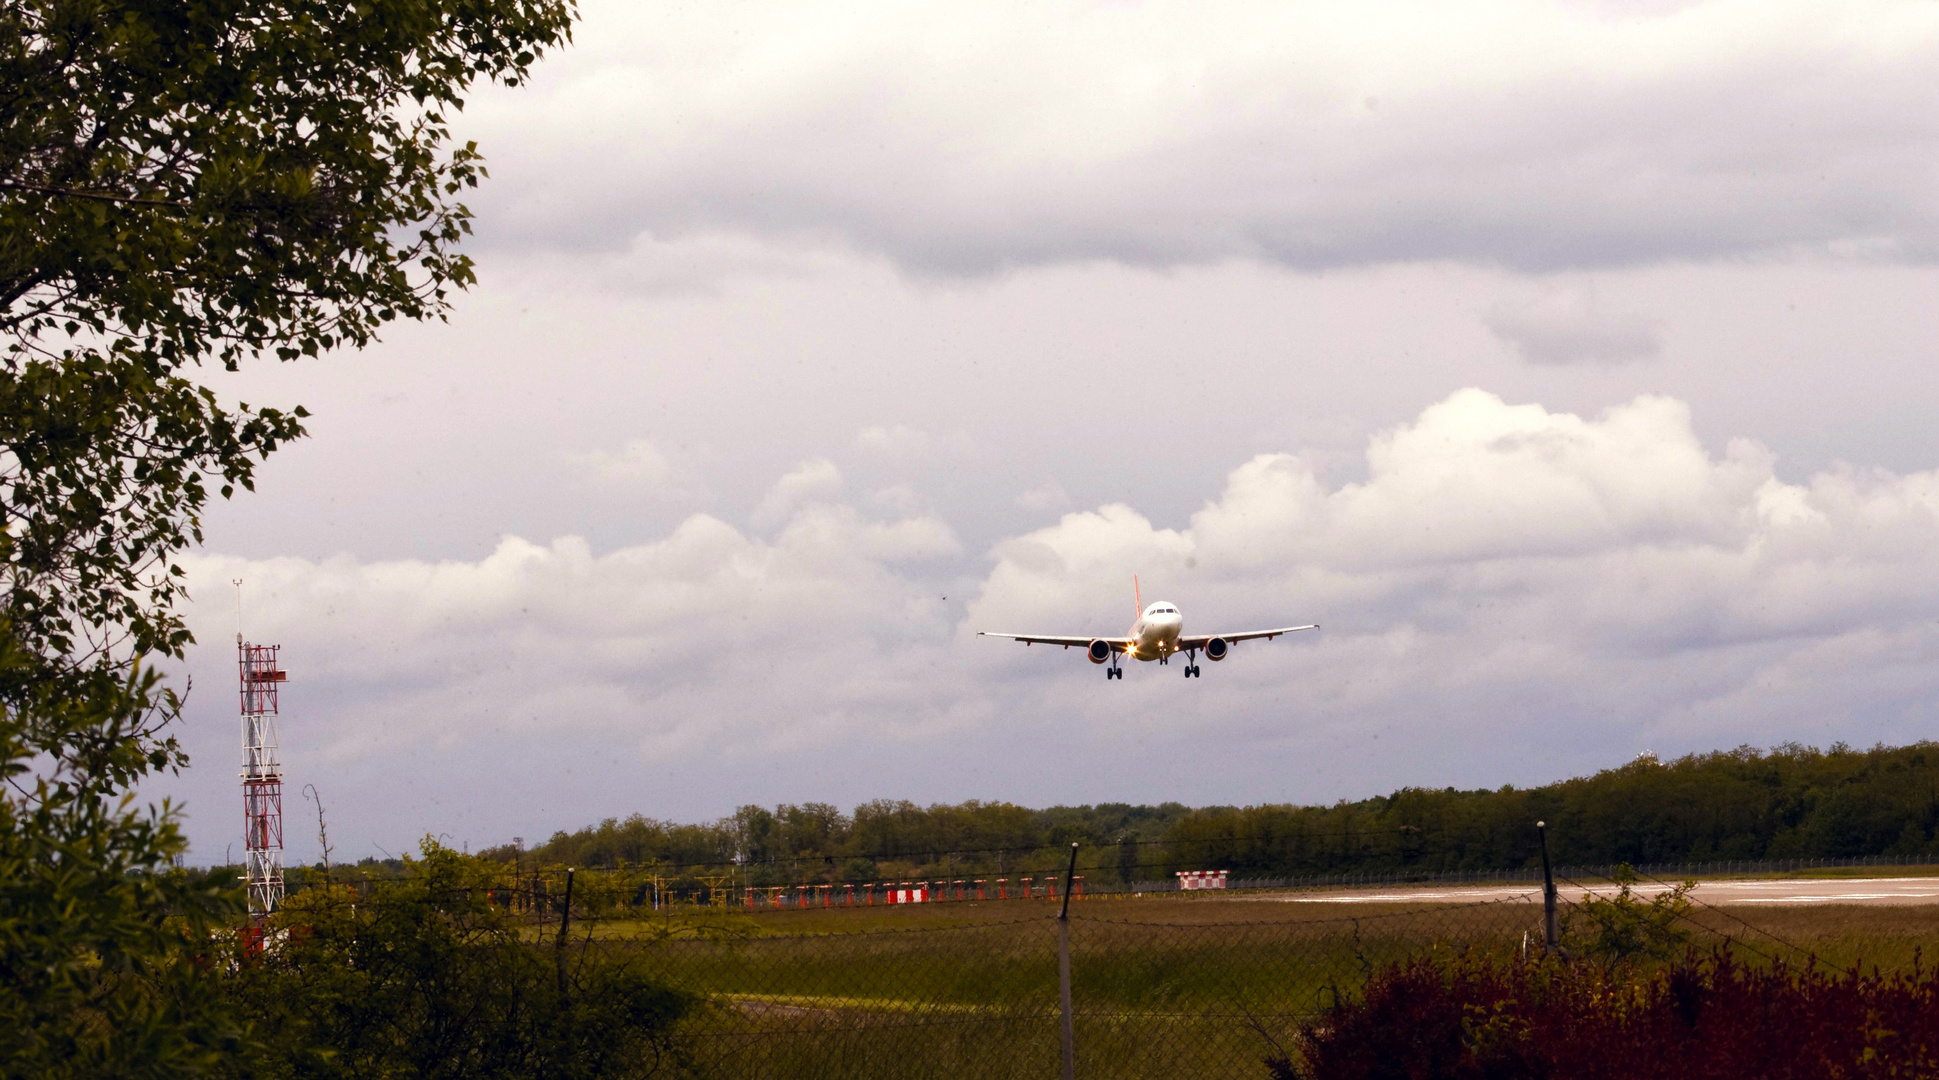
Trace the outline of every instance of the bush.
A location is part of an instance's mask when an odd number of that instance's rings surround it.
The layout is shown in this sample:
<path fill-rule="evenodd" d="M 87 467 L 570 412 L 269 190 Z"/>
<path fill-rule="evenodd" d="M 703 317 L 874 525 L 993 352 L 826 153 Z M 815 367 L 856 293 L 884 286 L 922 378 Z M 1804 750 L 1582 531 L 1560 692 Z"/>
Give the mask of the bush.
<path fill-rule="evenodd" d="M 1687 895 L 1698 886 L 1694 880 L 1685 881 L 1645 902 L 1632 891 L 1638 876 L 1627 863 L 1619 865 L 1612 876 L 1620 889 L 1613 898 L 1589 894 L 1577 908 L 1587 926 L 1578 934 L 1573 911 L 1564 917 L 1563 932 L 1573 950 L 1609 969 L 1641 961 L 1669 961 L 1685 951 L 1691 934 L 1683 924 L 1693 906 Z"/>
<path fill-rule="evenodd" d="M 347 886 L 320 886 L 292 896 L 259 954 L 237 956 L 224 985 L 249 1026 L 247 1052 L 228 1063 L 227 1075 L 256 1078 L 615 1078 L 647 1076 L 682 1063 L 672 1029 L 699 1002 L 665 987 L 641 970 L 638 950 L 602 948 L 585 939 L 570 945 L 520 922 L 491 898 L 500 867 L 426 842 L 407 879 L 378 884 L 366 896 Z"/>
<path fill-rule="evenodd" d="M 1853 1078 L 1939 1075 L 1939 972 L 1828 975 L 1784 966 L 1752 967 L 1722 952 L 1703 957 L 1690 953 L 1647 974 L 1626 976 L 1600 964 L 1526 963 L 1488 959 L 1420 959 L 1379 971 L 1360 999 L 1341 1002 L 1299 1032 L 1301 1065 L 1281 1056 L 1267 1063 L 1278 1080 L 1463 1080 L 1566 1077 L 1572 1080 L 1637 1080 L 1641 1078 Z"/>

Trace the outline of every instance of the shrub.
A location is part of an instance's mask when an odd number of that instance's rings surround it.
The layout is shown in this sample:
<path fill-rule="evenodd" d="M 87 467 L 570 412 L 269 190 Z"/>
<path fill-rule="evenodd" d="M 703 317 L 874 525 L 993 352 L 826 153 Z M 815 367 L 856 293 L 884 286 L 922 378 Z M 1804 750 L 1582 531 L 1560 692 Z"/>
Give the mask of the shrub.
<path fill-rule="evenodd" d="M 1612 876 L 1620 888 L 1616 897 L 1587 896 L 1579 907 L 1588 931 L 1577 935 L 1572 914 L 1564 919 L 1564 933 L 1580 953 L 1610 969 L 1640 961 L 1667 961 L 1684 952 L 1691 935 L 1683 923 L 1693 906 L 1687 895 L 1698 886 L 1694 880 L 1686 881 L 1644 902 L 1632 890 L 1638 876 L 1627 863 L 1619 865 Z"/>
<path fill-rule="evenodd" d="M 343 886 L 311 888 L 292 897 L 261 953 L 237 958 L 224 984 L 249 1026 L 249 1051 L 229 1062 L 228 1074 L 239 1077 L 344 1078 L 575 1078 L 648 1076 L 681 1061 L 673 1026 L 698 1004 L 692 997 L 667 988 L 641 971 L 639 951 L 601 948 L 583 939 L 573 946 L 533 932 L 491 899 L 499 867 L 427 842 L 404 880 L 381 883 L 365 896 Z"/>
<path fill-rule="evenodd" d="M 1487 959 L 1420 959 L 1379 971 L 1361 998 L 1341 1002 L 1299 1032 L 1300 1062 L 1278 1057 L 1267 1063 L 1278 1080 L 1464 1080 L 1565 1077 L 1571 1080 L 1678 1078 L 1855 1078 L 1939 1075 L 1939 972 L 1831 975 L 1786 966 L 1752 967 L 1721 951 L 1703 958 L 1692 953 L 1642 975 L 1589 963 L 1525 963 Z"/>

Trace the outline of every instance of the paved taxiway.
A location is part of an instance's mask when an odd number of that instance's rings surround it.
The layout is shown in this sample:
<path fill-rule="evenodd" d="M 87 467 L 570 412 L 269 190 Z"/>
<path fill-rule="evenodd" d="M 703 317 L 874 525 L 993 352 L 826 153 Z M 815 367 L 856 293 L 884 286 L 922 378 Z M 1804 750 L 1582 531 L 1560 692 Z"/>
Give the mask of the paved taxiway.
<path fill-rule="evenodd" d="M 1714 880 L 1701 882 L 1692 897 L 1710 905 L 1758 904 L 1801 905 L 1840 904 L 1889 905 L 1939 904 L 1939 877 L 1905 878 L 1750 880 Z M 1292 903 L 1470 903 L 1494 901 L 1540 903 L 1540 885 L 1507 885 L 1390 887 L 1367 889 L 1320 890 L 1246 899 L 1272 899 Z M 1584 886 L 1558 883 L 1558 894 L 1564 900 L 1579 901 L 1587 891 L 1609 896 L 1617 890 L 1613 885 Z M 1632 891 L 1646 900 L 1668 889 L 1668 885 L 1641 881 Z"/>

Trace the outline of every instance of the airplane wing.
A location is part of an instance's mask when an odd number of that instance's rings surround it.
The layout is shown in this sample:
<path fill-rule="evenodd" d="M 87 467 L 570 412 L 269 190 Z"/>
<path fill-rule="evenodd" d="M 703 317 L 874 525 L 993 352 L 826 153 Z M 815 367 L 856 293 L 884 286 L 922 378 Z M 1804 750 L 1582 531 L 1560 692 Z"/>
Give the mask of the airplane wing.
<path fill-rule="evenodd" d="M 979 632 L 979 636 L 989 636 L 1014 640 L 1029 644 L 1053 644 L 1065 647 L 1088 647 L 1093 640 L 1104 640 L 1117 652 L 1123 652 L 1131 644 L 1131 639 L 1120 637 L 1116 638 L 1068 637 L 1033 635 L 987 632 Z"/>
<path fill-rule="evenodd" d="M 1270 639 L 1283 634 L 1319 628 L 1317 623 L 1307 625 L 1236 633 L 1187 636 L 1182 636 L 1177 640 L 1180 649 L 1203 649 L 1210 640 L 1215 637 L 1222 638 L 1229 643 L 1255 639 Z"/>

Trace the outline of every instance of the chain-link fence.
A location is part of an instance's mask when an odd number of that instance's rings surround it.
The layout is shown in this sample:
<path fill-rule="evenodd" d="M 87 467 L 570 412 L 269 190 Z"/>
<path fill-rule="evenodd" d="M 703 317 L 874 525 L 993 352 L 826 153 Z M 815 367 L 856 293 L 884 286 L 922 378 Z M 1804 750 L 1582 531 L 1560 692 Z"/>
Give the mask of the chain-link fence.
<path fill-rule="evenodd" d="M 1346 915 L 1314 915 L 1291 905 L 1283 918 L 1257 918 L 1259 904 L 1201 900 L 1179 904 L 1109 901 L 1075 904 L 1062 924 L 1049 904 L 1021 917 L 846 929 L 752 927 L 688 922 L 664 936 L 609 946 L 643 949 L 657 977 L 708 1002 L 689 1023 L 694 1062 L 704 1074 L 730 1076 L 936 1075 L 966 1067 L 983 1076 L 1041 1076 L 1058 1065 L 1063 1044 L 1059 946 L 1067 950 L 1072 1031 L 1078 1070 L 1082 1075 L 1132 1077 L 1201 1073 L 1264 1076 L 1263 1060 L 1291 1038 L 1294 1025 L 1342 994 L 1352 994 L 1377 967 L 1429 950 L 1518 952 L 1532 939 L 1540 950 L 1540 906 L 1519 901 L 1424 907 L 1396 904 Z"/>
<path fill-rule="evenodd" d="M 578 908 L 602 913 L 674 910 L 699 906 L 755 913 L 808 908 L 887 906 L 919 898 L 923 902 L 1057 899 L 1065 885 L 1063 874 L 1052 870 L 996 876 L 805 882 L 783 885 L 745 885 L 741 874 L 660 870 L 650 866 L 578 868 L 552 866 L 530 870 L 504 869 L 496 891 L 506 903 L 556 913 L 570 875 L 576 882 Z M 1218 874 L 1220 888 L 1236 892 L 1445 885 L 1541 886 L 1543 870 L 1531 868 L 1454 871 L 1393 870 L 1303 875 L 1262 875 Z M 1814 871 L 1877 869 L 1901 873 L 1931 866 L 1925 856 L 1863 856 L 1817 859 L 1702 861 L 1633 864 L 1634 874 L 1657 879 L 1810 873 Z M 1073 877 L 1070 886 L 1078 898 L 1188 891 L 1180 873 L 1169 880 L 1115 880 L 1094 867 Z M 328 876 L 313 868 L 293 868 L 288 875 L 291 893 L 326 882 L 366 888 L 370 879 L 359 880 L 357 867 L 339 867 Z M 1556 880 L 1604 881 L 1618 871 L 1615 864 L 1555 867 Z M 397 875 L 386 868 L 374 880 L 379 883 Z"/>
<path fill-rule="evenodd" d="M 1076 1075 L 1122 1077 L 1197 1075 L 1264 1077 L 1267 1061 L 1294 1046 L 1297 1028 L 1334 1002 L 1356 995 L 1377 970 L 1425 955 L 1513 958 L 1540 954 L 1545 946 L 1543 896 L 1538 885 L 1520 891 L 1493 889 L 1465 902 L 1411 900 L 1405 895 L 1305 895 L 1296 892 L 1102 899 L 1074 903 L 1062 927 L 1049 903 L 1027 917 L 927 921 L 844 930 L 836 918 L 754 926 L 749 934 L 666 939 L 647 946 L 661 978 L 710 1002 L 691 1024 L 696 1066 L 708 1075 L 833 1077 L 884 1072 L 926 1076 L 966 1068 L 988 1076 L 1044 1076 L 1057 1069 L 1064 1039 L 1059 979 L 1060 931 L 1067 936 L 1070 1023 Z M 1801 925 L 1793 941 L 1771 911 L 1712 906 L 1675 891 L 1675 882 L 1642 880 L 1625 900 L 1621 880 L 1563 878 L 1558 899 L 1562 946 L 1569 950 L 1678 948 L 1721 949 L 1796 965 L 1914 962 L 1920 943 L 1939 944 L 1939 924 L 1926 912 L 1872 910 L 1889 926 L 1868 938 L 1848 911 Z M 1828 961 L 1813 948 L 1828 944 L 1843 954 Z"/>
<path fill-rule="evenodd" d="M 931 1076 L 968 1070 L 980 1077 L 1057 1075 L 1068 1046 L 1076 1076 L 1268 1076 L 1267 1059 L 1287 1056 L 1301 1029 L 1335 1003 L 1355 999 L 1382 969 L 1424 957 L 1507 960 L 1540 956 L 1548 945 L 1542 880 L 1318 889 L 1157 891 L 1088 895 L 1051 874 L 977 895 L 974 883 L 891 883 L 859 891 L 823 886 L 759 895 L 723 886 L 675 901 L 635 874 L 540 871 L 506 875 L 483 899 L 524 919 L 533 938 L 566 954 L 613 950 L 698 1004 L 682 1020 L 669 1070 L 711 1077 Z M 1904 966 L 1939 945 L 1939 907 L 1789 910 L 1705 903 L 1703 890 L 1623 869 L 1614 877 L 1570 870 L 1556 875 L 1559 946 L 1584 959 L 1626 949 L 1662 960 L 1670 949 L 1726 950 L 1762 963 Z"/>

